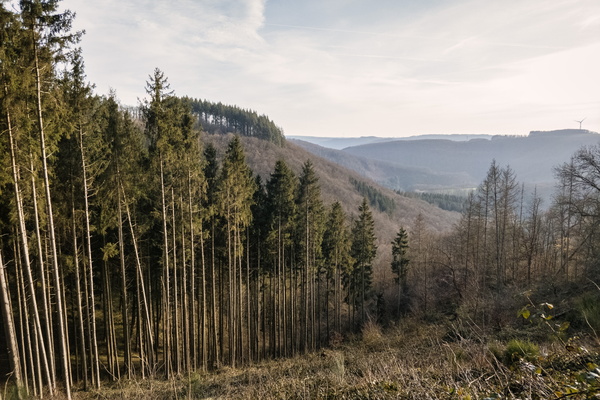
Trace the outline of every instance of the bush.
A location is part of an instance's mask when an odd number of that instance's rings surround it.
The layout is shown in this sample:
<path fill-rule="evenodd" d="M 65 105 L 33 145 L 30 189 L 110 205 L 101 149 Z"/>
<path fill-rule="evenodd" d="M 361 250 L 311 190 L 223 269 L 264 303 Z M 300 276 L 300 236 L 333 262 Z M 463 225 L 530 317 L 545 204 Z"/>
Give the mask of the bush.
<path fill-rule="evenodd" d="M 597 336 L 600 332 L 600 299 L 598 295 L 594 294 L 586 294 L 577 301 L 575 306 L 578 312 L 578 316 L 581 320 L 578 325 L 587 328 L 591 328 Z"/>
<path fill-rule="evenodd" d="M 369 319 L 364 325 L 361 332 L 362 334 L 362 343 L 370 350 L 382 350 L 382 347 L 385 347 L 385 338 L 383 334 L 380 326 L 375 322 Z"/>
<path fill-rule="evenodd" d="M 525 341 L 517 339 L 513 339 L 507 343 L 503 358 L 504 363 L 509 366 L 513 365 L 517 362 L 522 359 L 529 362 L 533 362 L 538 358 L 539 354 L 539 346 L 536 344 L 529 341 Z"/>

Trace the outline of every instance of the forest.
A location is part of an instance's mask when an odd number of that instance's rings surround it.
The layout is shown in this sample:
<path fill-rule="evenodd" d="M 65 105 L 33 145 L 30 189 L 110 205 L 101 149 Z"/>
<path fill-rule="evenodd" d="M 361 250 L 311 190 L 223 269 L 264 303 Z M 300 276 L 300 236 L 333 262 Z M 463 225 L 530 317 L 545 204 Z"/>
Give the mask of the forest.
<path fill-rule="evenodd" d="M 0 4 L 0 108 L 0 329 L 0 373 L 21 395 L 73 397 L 73 391 L 98 390 L 109 382 L 142 379 L 176 380 L 191 373 L 252 366 L 271 359 L 286 359 L 335 345 L 372 324 L 385 327 L 410 317 L 433 322 L 445 319 L 467 321 L 483 331 L 501 330 L 529 319 L 542 304 L 563 303 L 542 316 L 559 332 L 577 328 L 594 336 L 600 327 L 599 289 L 600 145 L 580 149 L 567 164 L 556 166 L 557 191 L 553 203 L 544 206 L 536 193 L 526 193 L 511 168 L 491 163 L 485 179 L 469 196 L 457 224 L 444 234 L 430 231 L 422 214 L 409 226 L 400 226 L 391 245 L 390 264 L 376 266 L 377 230 L 370 207 L 395 208 L 394 202 L 368 184 L 352 182 L 365 198 L 347 215 L 340 200 L 324 204 L 317 174 L 309 158 L 297 174 L 282 159 L 275 162 L 267 180 L 254 173 L 246 161 L 242 136 L 254 136 L 285 147 L 283 133 L 267 117 L 236 107 L 177 97 L 163 72 L 157 68 L 146 78 L 145 97 L 135 112 L 121 105 L 115 93 L 99 96 L 86 78 L 79 42 L 82 32 L 72 32 L 73 12 L 59 11 L 58 0 L 21 0 L 17 11 Z M 222 152 L 211 144 L 203 123 L 236 133 Z M 375 285 L 385 270 L 394 277 L 392 286 Z"/>

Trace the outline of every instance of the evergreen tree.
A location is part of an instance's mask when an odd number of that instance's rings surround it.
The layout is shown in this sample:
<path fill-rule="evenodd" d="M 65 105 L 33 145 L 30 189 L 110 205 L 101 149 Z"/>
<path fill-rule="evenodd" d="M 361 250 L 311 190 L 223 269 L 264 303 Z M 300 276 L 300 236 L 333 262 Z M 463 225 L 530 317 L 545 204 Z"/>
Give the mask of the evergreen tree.
<path fill-rule="evenodd" d="M 39 156 L 40 157 L 48 222 L 48 232 L 55 294 L 57 330 L 56 337 L 60 354 L 60 362 L 66 397 L 71 398 L 70 354 L 67 342 L 67 324 L 65 318 L 65 301 L 62 288 L 58 247 L 51 192 L 50 169 L 48 151 L 58 141 L 61 129 L 48 129 L 49 126 L 61 127 L 60 117 L 53 107 L 56 103 L 56 91 L 53 85 L 56 81 L 55 64 L 65 60 L 65 55 L 70 51 L 70 46 L 79 40 L 80 32 L 71 33 L 73 15 L 70 11 L 58 12 L 58 0 L 20 0 L 21 16 L 25 30 L 29 59 L 27 60 L 34 84 L 27 90 L 33 100 L 35 111 L 35 124 L 38 136 Z M 55 124 L 48 124 L 51 120 Z"/>
<path fill-rule="evenodd" d="M 367 312 L 372 295 L 372 263 L 376 255 L 377 250 L 374 221 L 373 216 L 365 197 L 358 209 L 359 213 L 358 217 L 354 222 L 351 235 L 352 239 L 351 252 L 354 262 L 348 281 L 349 303 L 353 308 L 353 316 L 354 318 L 357 307 L 360 311 L 359 320 L 362 323 L 366 322 Z"/>
<path fill-rule="evenodd" d="M 229 355 L 230 365 L 235 366 L 242 358 L 242 323 L 243 317 L 242 298 L 242 271 L 243 243 L 242 236 L 251 222 L 252 215 L 251 210 L 252 201 L 255 188 L 251 172 L 246 163 L 242 145 L 239 137 L 235 136 L 228 145 L 221 171 L 217 196 L 217 201 L 219 212 L 226 225 L 228 262 L 229 292 L 228 315 Z"/>
<path fill-rule="evenodd" d="M 408 242 L 408 233 L 401 226 L 396 236 L 392 242 L 392 259 L 391 266 L 392 272 L 396 275 L 395 280 L 398 286 L 398 311 L 399 313 L 403 296 L 406 297 L 408 289 L 407 284 L 407 277 L 409 261 L 407 251 L 409 247 Z"/>
<path fill-rule="evenodd" d="M 295 200 L 298 187 L 297 179 L 283 160 L 278 160 L 266 186 L 267 195 L 266 200 L 269 213 L 267 225 L 269 229 L 267 239 L 270 251 L 271 267 L 271 282 L 275 295 L 272 301 L 272 322 L 273 326 L 271 330 L 274 355 L 290 354 L 290 347 L 295 341 L 294 316 L 296 312 L 294 308 L 295 276 L 292 259 L 292 244 L 294 224 L 294 219 L 296 215 L 296 207 Z M 290 283 L 289 293 L 286 289 L 288 279 Z"/>
<path fill-rule="evenodd" d="M 296 247 L 297 245 L 296 255 L 298 259 L 298 266 L 301 271 L 301 290 L 300 299 L 302 303 L 302 314 L 300 322 L 301 333 L 301 350 L 307 351 L 316 347 L 321 339 L 317 332 L 321 315 L 317 305 L 320 287 L 314 287 L 318 284 L 322 263 L 322 244 L 324 225 L 324 208 L 321 198 L 321 194 L 317 176 L 311 161 L 307 160 L 303 166 L 299 181 L 299 187 L 297 199 Z"/>
<path fill-rule="evenodd" d="M 350 254 L 351 241 L 346 221 L 346 216 L 340 203 L 336 201 L 331 207 L 327 220 L 324 234 L 323 245 L 323 255 L 328 287 L 326 293 L 326 321 L 327 331 L 330 332 L 329 303 L 330 284 L 333 285 L 333 331 L 341 335 L 342 329 L 341 315 L 342 309 L 342 277 L 347 275 L 352 265 L 352 261 Z"/>
<path fill-rule="evenodd" d="M 206 233 L 208 231 L 210 247 L 209 251 L 210 265 L 210 312 L 212 324 L 210 324 L 208 333 L 210 337 L 209 345 L 210 349 L 210 357 L 213 365 L 217 367 L 221 365 L 223 325 L 222 303 L 219 288 L 216 283 L 221 282 L 222 274 L 222 269 L 217 270 L 217 243 L 216 236 L 218 232 L 217 227 L 218 217 L 218 188 L 219 168 L 217 160 L 217 151 L 213 144 L 209 143 L 204 150 L 204 154 L 203 175 L 206 181 L 206 195 L 203 199 L 202 206 L 205 213 Z M 217 309 L 221 312 L 220 317 L 217 313 Z M 219 262 L 219 266 L 223 263 Z M 219 281 L 217 278 L 218 273 Z"/>

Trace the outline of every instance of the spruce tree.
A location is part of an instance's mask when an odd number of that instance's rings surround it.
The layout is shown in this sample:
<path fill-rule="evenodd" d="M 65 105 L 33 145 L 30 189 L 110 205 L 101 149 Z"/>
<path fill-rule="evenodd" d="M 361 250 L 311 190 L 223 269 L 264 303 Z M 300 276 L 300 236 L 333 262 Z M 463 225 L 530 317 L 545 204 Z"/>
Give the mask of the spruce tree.
<path fill-rule="evenodd" d="M 391 266 L 392 272 L 396 275 L 395 280 L 398 286 L 398 312 L 400 313 L 401 304 L 404 296 L 405 299 L 408 290 L 407 279 L 409 260 L 407 252 L 409 247 L 408 242 L 408 233 L 401 226 L 396 236 L 392 242 L 392 259 Z"/>
<path fill-rule="evenodd" d="M 341 320 L 342 298 L 342 277 L 347 274 L 352 265 L 352 260 L 350 256 L 350 233 L 347 226 L 346 216 L 339 201 L 333 203 L 329 212 L 326 224 L 323 242 L 323 254 L 327 280 L 326 302 L 327 306 L 326 313 L 326 324 L 328 332 L 330 332 L 329 303 L 329 294 L 331 291 L 328 284 L 333 284 L 333 329 L 337 334 L 341 334 L 342 326 Z"/>
<path fill-rule="evenodd" d="M 298 265 L 301 270 L 301 299 L 302 303 L 301 332 L 301 350 L 307 351 L 316 347 L 321 336 L 317 336 L 318 324 L 320 317 L 320 309 L 317 316 L 317 309 L 318 295 L 316 285 L 321 270 L 322 256 L 321 252 L 324 226 L 324 207 L 322 202 L 320 188 L 317 176 L 311 161 L 307 160 L 303 166 L 299 181 L 297 204 L 298 209 L 296 231 Z"/>
<path fill-rule="evenodd" d="M 278 160 L 266 186 L 267 194 L 266 202 L 269 213 L 268 225 L 269 229 L 267 240 L 269 245 L 271 264 L 271 283 L 275 292 L 275 296 L 273 300 L 272 319 L 273 328 L 270 332 L 274 333 L 273 342 L 277 343 L 274 356 L 285 354 L 290 354 L 292 342 L 291 338 L 295 333 L 293 317 L 295 313 L 293 306 L 294 287 L 291 282 L 295 282 L 291 259 L 293 253 L 291 248 L 296 210 L 295 200 L 298 186 L 297 179 L 291 170 L 283 160 Z M 288 280 L 291 287 L 286 291 Z"/>
<path fill-rule="evenodd" d="M 228 310 L 229 361 L 233 367 L 242 359 L 242 321 L 244 320 L 242 302 L 242 270 L 243 244 L 242 236 L 251 222 L 252 215 L 251 210 L 252 201 L 255 188 L 251 172 L 246 162 L 242 145 L 238 136 L 234 136 L 228 146 L 222 166 L 219 182 L 219 188 L 217 194 L 219 213 L 226 223 L 229 289 Z"/>
<path fill-rule="evenodd" d="M 359 321 L 362 323 L 366 322 L 367 312 L 372 295 L 372 263 L 376 255 L 377 250 L 374 221 L 373 217 L 366 198 L 364 198 L 358 209 L 359 213 L 358 217 L 354 222 L 352 230 L 352 237 L 351 254 L 354 260 L 354 264 L 348 281 L 350 303 L 353 308 L 353 316 L 356 312 L 356 308 L 360 309 Z"/>
<path fill-rule="evenodd" d="M 21 16 L 28 40 L 29 60 L 29 65 L 34 84 L 31 90 L 31 96 L 35 105 L 35 118 L 40 150 L 41 169 L 43 180 L 48 222 L 48 229 L 55 294 L 57 326 L 58 330 L 57 335 L 58 347 L 60 351 L 60 362 L 64 383 L 66 398 L 71 399 L 70 355 L 67 340 L 67 324 L 65 318 L 65 306 L 61 281 L 58 249 L 51 192 L 50 172 L 48 162 L 48 149 L 58 137 L 59 130 L 53 132 L 48 126 L 47 120 L 55 120 L 56 126 L 60 126 L 60 118 L 49 111 L 49 105 L 55 102 L 48 97 L 56 93 L 50 85 L 56 80 L 55 66 L 57 62 L 64 61 L 71 45 L 77 42 L 81 36 L 79 32 L 71 33 L 71 27 L 73 20 L 73 13 L 69 11 L 58 12 L 58 0 L 20 0 Z"/>

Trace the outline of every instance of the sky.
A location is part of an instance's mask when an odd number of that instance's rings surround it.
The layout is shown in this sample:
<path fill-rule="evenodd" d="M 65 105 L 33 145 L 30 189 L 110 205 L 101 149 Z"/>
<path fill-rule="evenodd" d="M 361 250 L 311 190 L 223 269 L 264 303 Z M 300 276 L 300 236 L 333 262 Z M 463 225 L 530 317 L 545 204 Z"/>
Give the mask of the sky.
<path fill-rule="evenodd" d="M 184 0 L 62 0 L 61 7 L 76 12 L 74 29 L 87 31 L 81 41 L 87 76 L 99 95 L 114 90 L 123 105 L 136 105 L 146 97 L 145 82 L 156 67 L 165 73 L 175 94 L 235 105 L 268 115 L 289 136 L 357 137 L 362 136 L 398 137 L 425 134 L 494 134 L 525 135 L 534 130 L 577 128 L 583 118 L 582 128 L 600 133 L 600 0 Z"/>

